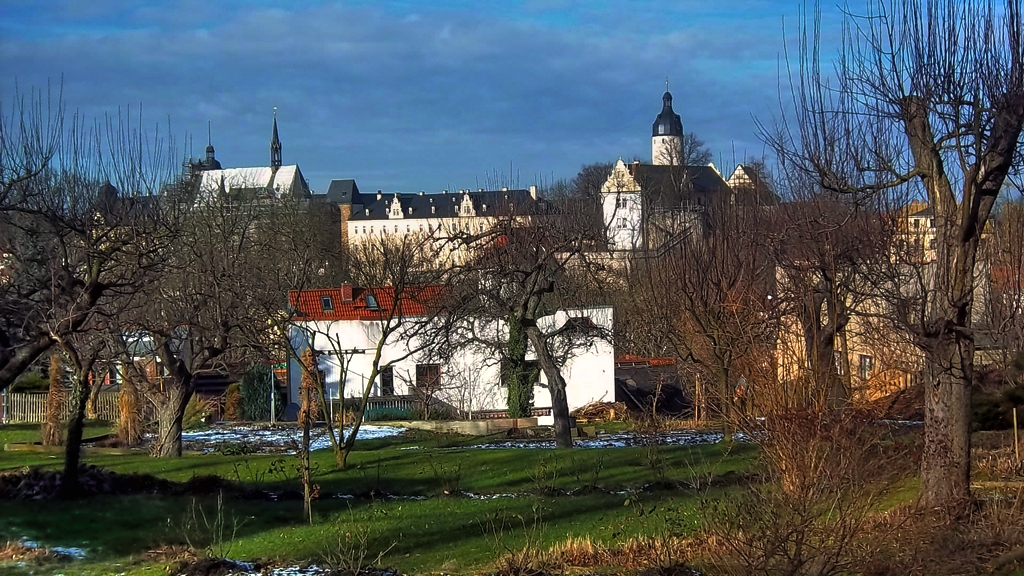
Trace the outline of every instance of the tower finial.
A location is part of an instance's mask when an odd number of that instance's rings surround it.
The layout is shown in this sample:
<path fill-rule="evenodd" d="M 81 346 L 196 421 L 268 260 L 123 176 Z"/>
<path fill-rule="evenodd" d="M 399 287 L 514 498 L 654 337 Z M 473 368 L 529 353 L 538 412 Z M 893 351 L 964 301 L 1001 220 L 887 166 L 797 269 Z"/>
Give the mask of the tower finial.
<path fill-rule="evenodd" d="M 277 108 L 276 105 L 273 109 L 273 126 L 272 139 L 270 144 L 271 154 L 271 167 L 275 169 L 280 168 L 282 164 L 282 147 L 278 133 L 278 127 L 276 119 Z"/>
<path fill-rule="evenodd" d="M 666 76 L 665 83 L 665 89 L 667 93 L 669 90 L 669 78 L 670 77 Z"/>
<path fill-rule="evenodd" d="M 208 119 L 208 145 L 212 145 L 212 121 Z"/>

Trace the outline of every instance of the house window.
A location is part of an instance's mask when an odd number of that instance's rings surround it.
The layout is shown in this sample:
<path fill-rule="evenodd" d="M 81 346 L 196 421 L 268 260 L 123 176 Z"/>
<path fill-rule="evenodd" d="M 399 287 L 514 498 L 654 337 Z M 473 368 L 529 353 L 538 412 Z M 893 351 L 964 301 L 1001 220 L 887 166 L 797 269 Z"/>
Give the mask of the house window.
<path fill-rule="evenodd" d="M 325 312 L 333 311 L 333 302 L 331 296 L 322 296 L 321 299 L 322 310 Z"/>
<path fill-rule="evenodd" d="M 912 226 L 915 230 L 919 229 L 920 225 L 920 220 L 916 219 L 915 218 L 912 222 Z"/>
<path fill-rule="evenodd" d="M 627 220 L 624 218 L 620 218 L 618 224 L 619 228 L 627 228 L 628 224 L 627 225 Z"/>
<path fill-rule="evenodd" d="M 934 250 L 936 247 L 936 239 L 932 238 L 931 240 L 930 238 L 928 245 L 929 249 Z"/>
<path fill-rule="evenodd" d="M 931 228 L 935 228 L 935 218 L 931 218 L 929 227 Z"/>
<path fill-rule="evenodd" d="M 416 387 L 422 390 L 436 390 L 440 381 L 440 364 L 417 364 L 416 369 Z"/>
<path fill-rule="evenodd" d="M 367 293 L 365 297 L 367 307 L 371 310 L 378 310 L 378 304 L 375 297 L 372 293 Z"/>
<path fill-rule="evenodd" d="M 842 352 L 838 350 L 834 350 L 834 359 L 837 370 L 837 375 L 843 376 L 845 371 L 844 367 L 843 356 Z"/>
<path fill-rule="evenodd" d="M 388 366 L 381 369 L 380 374 L 380 396 L 395 396 L 393 366 Z"/>
<path fill-rule="evenodd" d="M 859 375 L 861 379 L 866 379 L 870 378 L 873 366 L 873 357 L 869 355 L 865 355 L 861 354 L 859 357 Z"/>

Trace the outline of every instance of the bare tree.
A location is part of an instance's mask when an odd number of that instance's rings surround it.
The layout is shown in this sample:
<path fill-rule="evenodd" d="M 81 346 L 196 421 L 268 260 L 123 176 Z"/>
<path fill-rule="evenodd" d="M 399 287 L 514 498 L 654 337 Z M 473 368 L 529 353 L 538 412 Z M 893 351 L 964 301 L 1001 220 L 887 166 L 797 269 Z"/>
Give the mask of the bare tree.
<path fill-rule="evenodd" d="M 704 377 L 714 383 L 710 391 L 711 407 L 724 424 L 727 438 L 736 419 L 733 408 L 734 391 L 740 378 L 756 379 L 750 371 L 762 359 L 774 335 L 772 302 L 768 297 L 772 283 L 770 262 L 760 243 L 760 234 L 763 229 L 759 210 L 720 204 L 708 211 L 706 232 L 695 229 L 690 235 L 667 250 L 638 259 L 629 278 L 630 293 L 636 300 L 648 332 L 656 333 L 668 347 L 668 351 L 683 363 L 697 366 Z"/>
<path fill-rule="evenodd" d="M 777 271 L 777 298 L 787 318 L 786 326 L 796 328 L 801 341 L 792 362 L 798 369 L 796 375 L 799 387 L 792 389 L 786 404 L 789 408 L 822 410 L 844 406 L 853 395 L 849 360 L 846 349 L 848 327 L 854 316 L 882 315 L 885 311 L 876 305 L 878 296 L 868 278 L 892 256 L 891 235 L 877 209 L 834 194 L 792 190 L 793 201 L 783 205 L 777 210 L 768 234 Z M 786 331 L 779 335 L 785 340 Z"/>
<path fill-rule="evenodd" d="M 334 438 L 333 429 L 328 429 L 336 450 L 337 465 L 343 469 L 356 442 L 370 396 L 381 383 L 382 375 L 400 362 L 421 353 L 431 343 L 417 336 L 437 315 L 438 307 L 434 304 L 440 290 L 436 281 L 442 271 L 434 271 L 433 264 L 437 262 L 433 239 L 421 234 L 389 235 L 382 233 L 355 243 L 349 250 L 349 262 L 355 287 L 351 296 L 366 324 L 364 333 L 342 332 L 331 322 L 317 319 L 317 311 L 302 309 L 301 291 L 293 291 L 290 296 L 295 314 L 291 319 L 291 337 L 292 355 L 310 346 L 325 356 L 324 362 L 333 364 L 332 371 L 338 375 L 339 396 L 344 399 L 347 379 L 351 376 L 362 380 L 356 396 L 360 402 L 347 435 L 339 442 Z M 371 357 L 368 374 L 359 374 L 352 370 L 352 357 L 367 354 Z M 315 375 L 311 375 L 319 382 L 318 393 L 322 395 L 324 383 Z M 396 341 L 403 344 L 392 351 Z"/>
<path fill-rule="evenodd" d="M 593 305 L 593 292 L 588 292 L 586 279 L 591 276 L 592 267 L 587 255 L 601 244 L 604 232 L 593 225 L 593 218 L 575 202 L 543 214 L 518 214 L 495 219 L 489 228 L 481 232 L 452 235 L 447 241 L 473 248 L 473 256 L 451 270 L 447 283 L 446 308 L 441 332 L 432 337 L 436 346 L 456 350 L 471 346 L 483 346 L 501 360 L 504 372 L 520 385 L 508 403 L 509 409 L 522 408 L 530 403 L 528 398 L 519 397 L 523 387 L 533 384 L 526 358 L 528 346 L 536 356 L 538 366 L 545 376 L 551 400 L 557 447 L 572 447 L 566 381 L 561 369 L 569 358 L 598 339 L 610 339 L 609 327 L 584 315 L 567 317 L 562 323 L 550 324 L 542 320 L 560 309 Z"/>
<path fill-rule="evenodd" d="M 972 320 L 979 243 L 996 201 L 1020 153 L 1024 110 L 1024 50 L 1020 0 L 1007 0 L 999 4 L 934 0 L 877 0 L 869 3 L 865 14 L 844 13 L 842 45 L 834 64 L 834 80 L 822 66 L 818 7 L 802 26 L 799 49 L 791 75 L 794 98 L 792 118 L 780 122 L 797 130 L 761 130 L 783 162 L 813 177 L 823 190 L 855 195 L 886 192 L 913 186 L 923 191 L 936 216 L 937 261 L 927 283 L 925 315 L 914 328 L 915 342 L 925 357 L 925 446 L 922 461 L 923 499 L 929 506 L 950 507 L 970 496 L 970 400 L 974 369 L 975 335 Z"/>
<path fill-rule="evenodd" d="M 55 342 L 53 336 L 77 332 L 88 321 L 92 313 L 109 295 L 133 291 L 146 280 L 146 270 L 159 262 L 150 257 L 162 239 L 153 233 L 151 214 L 129 208 L 129 204 L 142 205 L 172 179 L 175 161 L 158 128 L 151 136 L 133 117 L 131 110 L 89 124 L 77 115 L 68 116 L 60 94 L 33 92 L 26 94 L 15 93 L 8 105 L 0 107 L 0 252 L 5 262 L 0 287 L 0 390 L 6 387 Z M 104 191 L 116 187 L 131 197 L 115 207 L 106 201 Z M 146 244 L 138 242 L 141 233 L 149 234 Z"/>

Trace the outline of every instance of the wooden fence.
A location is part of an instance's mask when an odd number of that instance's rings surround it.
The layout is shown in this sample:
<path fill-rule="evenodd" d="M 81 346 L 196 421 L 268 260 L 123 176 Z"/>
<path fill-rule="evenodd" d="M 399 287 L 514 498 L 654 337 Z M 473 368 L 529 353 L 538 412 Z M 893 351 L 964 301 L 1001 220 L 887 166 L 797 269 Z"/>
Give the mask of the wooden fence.
<path fill-rule="evenodd" d="M 47 394 L 43 393 L 3 393 L 0 397 L 0 417 L 3 423 L 42 423 L 45 417 Z M 99 393 L 96 404 L 96 418 L 102 420 L 113 421 L 117 419 L 117 392 L 109 391 Z M 73 408 L 71 395 L 67 393 L 62 406 L 62 419 L 67 420 L 71 415 Z"/>

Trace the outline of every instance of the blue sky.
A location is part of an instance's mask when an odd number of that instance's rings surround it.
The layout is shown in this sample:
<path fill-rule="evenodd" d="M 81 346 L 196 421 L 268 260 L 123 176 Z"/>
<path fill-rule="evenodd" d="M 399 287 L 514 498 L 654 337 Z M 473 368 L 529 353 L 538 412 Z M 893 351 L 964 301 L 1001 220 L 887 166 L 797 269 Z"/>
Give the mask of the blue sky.
<path fill-rule="evenodd" d="M 186 133 L 194 135 L 193 154 L 202 155 L 210 120 L 218 159 L 226 166 L 267 165 L 273 106 L 277 106 L 285 163 L 298 163 L 315 191 L 324 191 L 332 178 L 355 178 L 362 190 L 411 191 L 484 187 L 495 172 L 508 174 L 510 164 L 520 186 L 573 176 L 586 163 L 650 155 L 650 133 L 667 77 L 685 128 L 707 141 L 717 164 L 727 166 L 765 152 L 755 133 L 754 117 L 770 122 L 779 109 L 779 73 L 784 47 L 783 21 L 792 30 L 801 7 L 797 1 L 737 0 L 598 1 L 540 0 L 415 2 L 209 1 L 152 2 L 0 0 L 0 100 L 9 101 L 16 81 L 22 89 L 63 81 L 65 102 L 89 118 L 142 103 L 148 122 L 169 121 L 179 148 Z"/>

